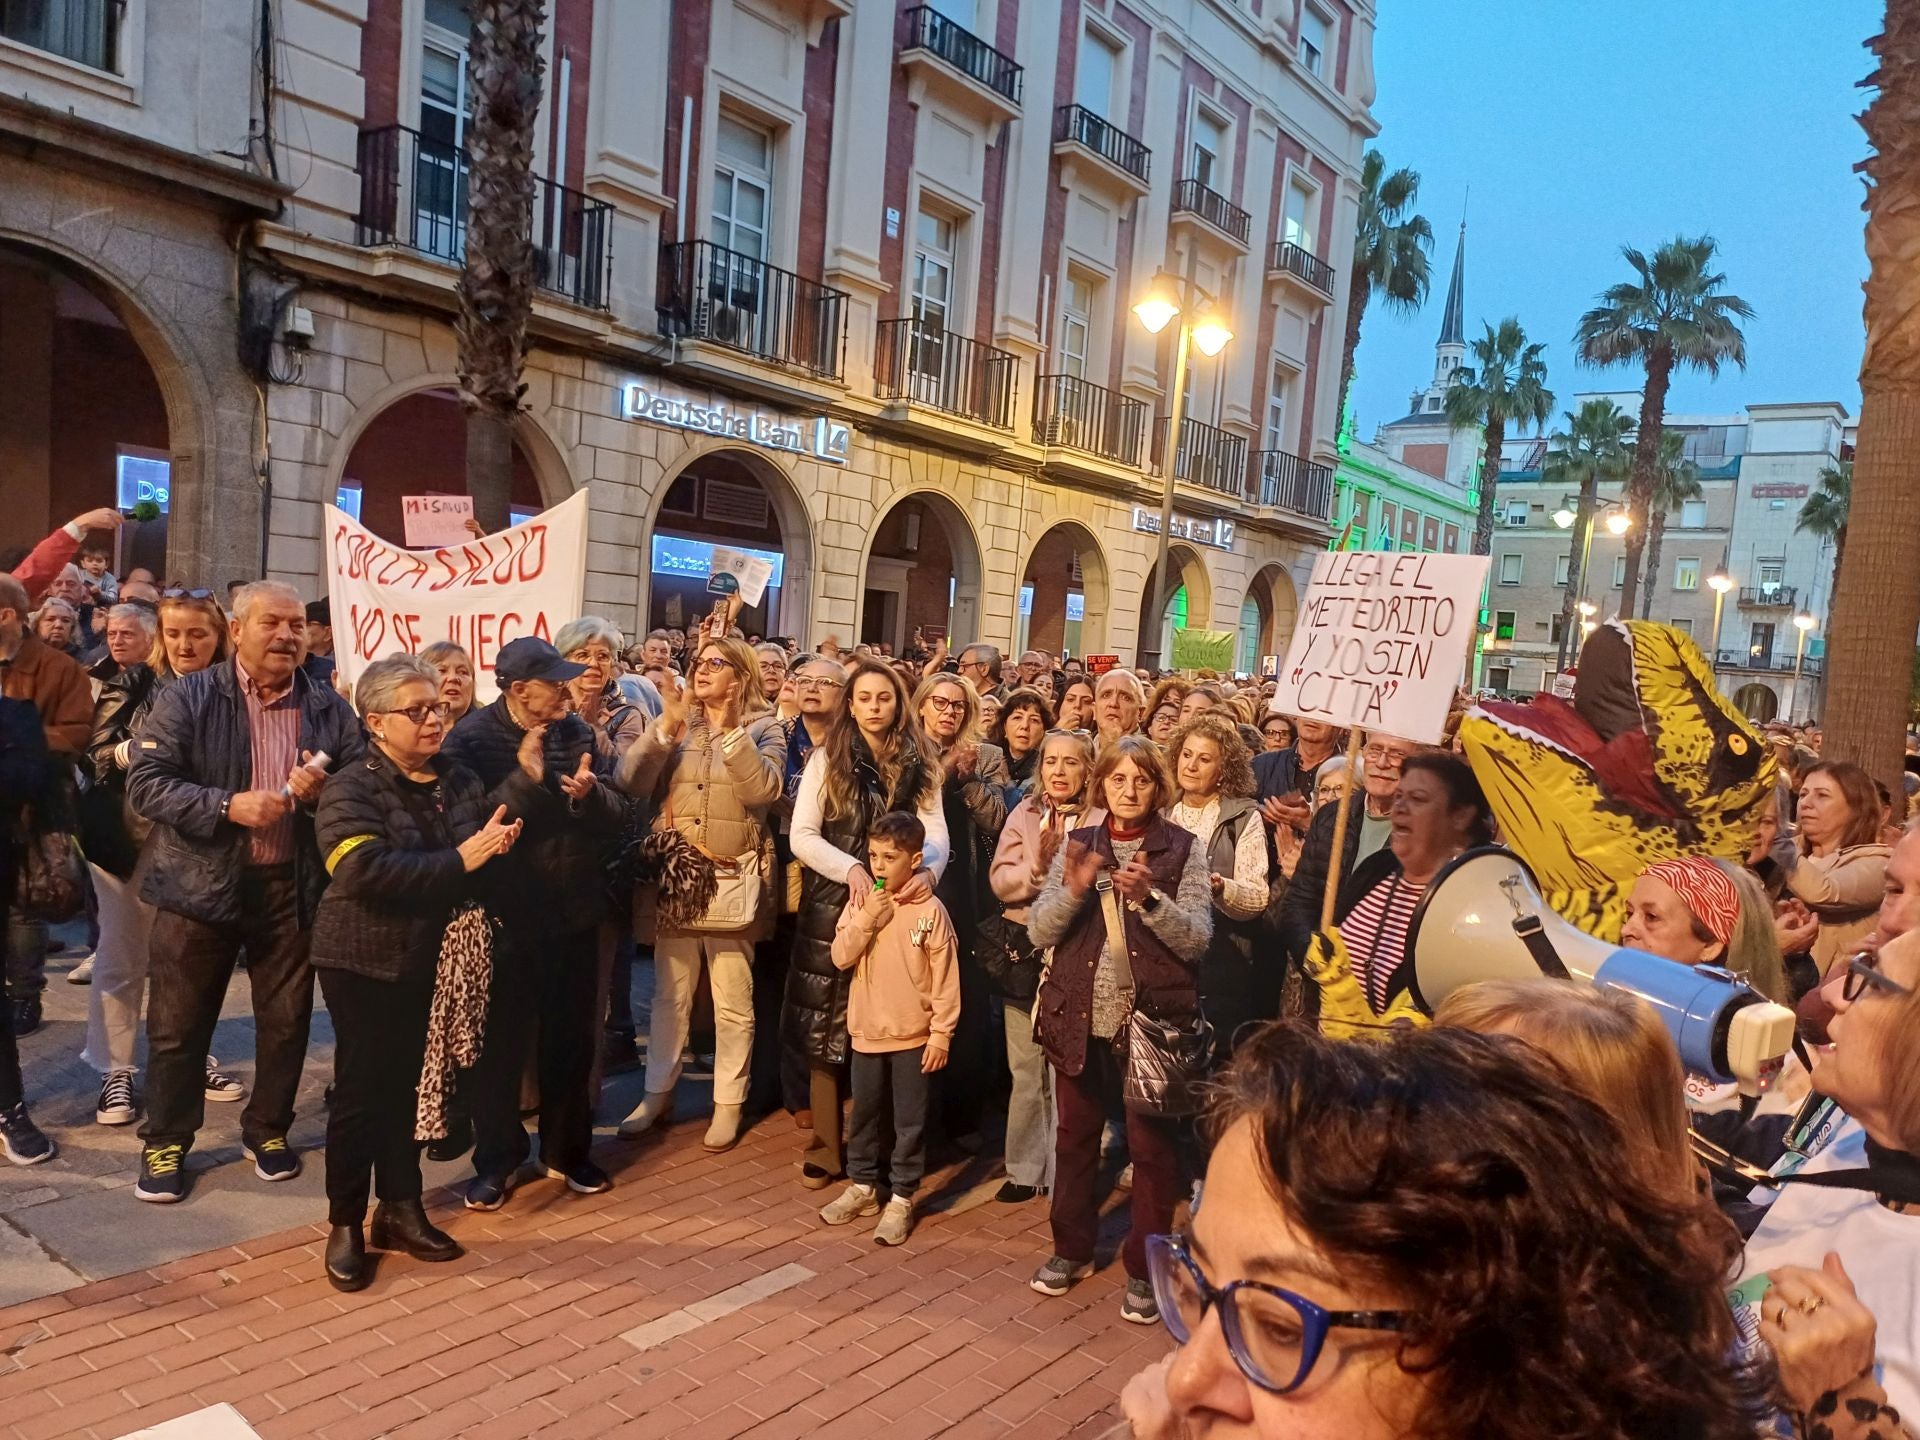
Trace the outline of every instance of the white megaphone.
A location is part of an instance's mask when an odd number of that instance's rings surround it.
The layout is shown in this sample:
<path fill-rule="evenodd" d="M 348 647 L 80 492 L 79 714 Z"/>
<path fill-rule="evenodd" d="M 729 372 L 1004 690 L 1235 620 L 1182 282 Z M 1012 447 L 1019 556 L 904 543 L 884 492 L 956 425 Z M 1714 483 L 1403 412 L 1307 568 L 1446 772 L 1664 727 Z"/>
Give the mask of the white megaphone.
<path fill-rule="evenodd" d="M 1795 1013 L 1761 996 L 1744 979 L 1718 966 L 1689 966 L 1605 942 L 1577 929 L 1546 904 L 1531 871 L 1517 855 L 1501 847 L 1481 847 L 1464 852 L 1437 873 L 1411 920 L 1406 939 L 1414 999 L 1429 1013 L 1456 989 L 1481 980 L 1555 976 L 1631 992 L 1649 1003 L 1673 1038 L 1684 1066 L 1718 1083 L 1736 1082 L 1742 1094 L 1758 1096 L 1776 1076 L 1795 1037 Z"/>

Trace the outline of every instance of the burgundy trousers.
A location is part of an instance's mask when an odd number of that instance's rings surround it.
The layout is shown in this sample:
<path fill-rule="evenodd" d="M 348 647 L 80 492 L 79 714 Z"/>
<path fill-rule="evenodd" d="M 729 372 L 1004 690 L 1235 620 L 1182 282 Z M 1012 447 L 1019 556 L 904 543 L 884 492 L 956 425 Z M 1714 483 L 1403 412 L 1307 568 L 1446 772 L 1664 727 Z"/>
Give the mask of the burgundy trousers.
<path fill-rule="evenodd" d="M 1107 1115 L 1121 1092 L 1121 1061 L 1110 1042 L 1089 1037 L 1086 1064 L 1078 1077 L 1055 1073 L 1058 1114 L 1055 1179 L 1051 1195 L 1050 1219 L 1056 1255 L 1076 1263 L 1093 1261 L 1099 1221 L 1096 1185 L 1102 1135 Z M 1129 1278 L 1147 1279 L 1146 1240 L 1149 1235 L 1168 1232 L 1181 1191 L 1176 1122 L 1130 1112 L 1126 1116 L 1126 1133 L 1133 1170 L 1130 1227 L 1121 1255 Z"/>

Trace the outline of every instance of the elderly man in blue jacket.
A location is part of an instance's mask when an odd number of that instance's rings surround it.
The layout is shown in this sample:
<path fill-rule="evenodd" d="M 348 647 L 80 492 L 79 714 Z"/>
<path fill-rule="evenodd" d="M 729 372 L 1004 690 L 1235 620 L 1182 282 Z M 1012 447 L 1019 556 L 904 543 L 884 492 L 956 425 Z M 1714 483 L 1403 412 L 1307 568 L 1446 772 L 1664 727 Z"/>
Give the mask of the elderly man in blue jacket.
<path fill-rule="evenodd" d="M 156 827 L 142 897 L 154 906 L 148 1005 L 149 1081 L 137 1199 L 165 1203 L 185 1196 L 185 1156 L 203 1119 L 204 1061 L 238 953 L 245 948 L 256 1027 L 254 1089 L 241 1119 L 243 1144 L 263 1181 L 291 1180 L 301 1163 L 286 1141 L 309 1038 L 314 979 L 308 956 L 309 929 L 327 875 L 314 838 L 312 814 L 326 770 L 352 762 L 366 749 L 361 724 L 341 695 L 303 673 L 305 608 L 297 592 L 282 583 L 258 582 L 238 590 L 230 623 L 235 659 L 179 679 L 162 694 L 132 751 L 126 791 L 132 808 Z"/>

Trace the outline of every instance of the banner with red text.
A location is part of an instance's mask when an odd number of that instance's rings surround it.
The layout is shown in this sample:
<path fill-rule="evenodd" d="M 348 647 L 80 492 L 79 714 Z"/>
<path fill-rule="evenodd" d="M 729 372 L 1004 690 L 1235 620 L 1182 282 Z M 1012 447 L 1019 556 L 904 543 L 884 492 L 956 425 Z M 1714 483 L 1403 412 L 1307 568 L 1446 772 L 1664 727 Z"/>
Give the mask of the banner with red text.
<path fill-rule="evenodd" d="M 433 549 L 408 550 L 381 539 L 335 506 L 325 506 L 326 565 L 334 632 L 334 657 L 343 678 L 351 685 L 370 662 L 396 652 L 417 653 L 434 642 L 451 639 L 473 657 L 478 701 L 489 702 L 497 695 L 493 658 L 504 644 L 528 634 L 547 640 L 582 611 L 587 549 L 588 496 L 585 490 L 505 531 Z"/>

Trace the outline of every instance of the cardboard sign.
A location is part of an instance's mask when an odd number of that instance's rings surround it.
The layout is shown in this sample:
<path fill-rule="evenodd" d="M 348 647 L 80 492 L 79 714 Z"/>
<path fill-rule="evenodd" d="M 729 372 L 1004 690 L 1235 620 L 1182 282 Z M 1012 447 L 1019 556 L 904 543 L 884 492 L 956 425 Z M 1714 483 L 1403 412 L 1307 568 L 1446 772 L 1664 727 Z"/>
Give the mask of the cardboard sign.
<path fill-rule="evenodd" d="M 752 607 L 760 603 L 772 574 L 773 567 L 771 561 L 735 550 L 714 546 L 711 553 L 708 592 L 722 594 L 740 594 L 744 606 Z"/>
<path fill-rule="evenodd" d="M 463 646 L 474 660 L 477 699 L 488 703 L 498 694 L 493 662 L 501 646 L 529 634 L 550 641 L 562 626 L 581 615 L 586 564 L 588 497 L 583 489 L 564 502 L 505 531 L 430 550 L 401 549 L 373 534 L 336 507 L 325 507 L 326 560 L 338 667 L 345 681 L 355 682 L 370 662 L 397 652 L 416 653 L 437 640 L 451 640 Z"/>
<path fill-rule="evenodd" d="M 1236 638 L 1235 632 L 1188 628 L 1176 628 L 1173 633 L 1172 658 L 1174 668 L 1180 670 L 1212 669 L 1218 672 L 1232 669 Z"/>
<path fill-rule="evenodd" d="M 1360 726 L 1418 742 L 1439 743 L 1446 717 L 1474 639 L 1488 557 L 1357 551 L 1324 553 L 1317 558 L 1271 707 L 1272 712 L 1348 726 Z"/>
<path fill-rule="evenodd" d="M 1090 655 L 1084 658 L 1084 669 L 1087 673 L 1097 676 L 1104 674 L 1119 665 L 1119 657 L 1115 655 Z"/>
<path fill-rule="evenodd" d="M 443 546 L 457 546 L 473 538 L 468 522 L 475 517 L 474 499 L 467 495 L 402 496 L 402 507 L 405 543 L 408 549 L 431 549 Z"/>

